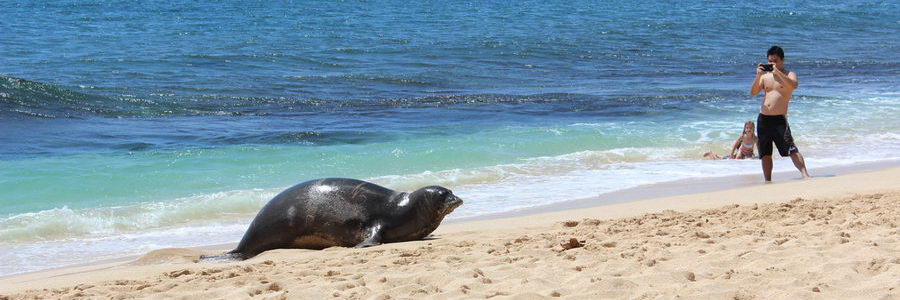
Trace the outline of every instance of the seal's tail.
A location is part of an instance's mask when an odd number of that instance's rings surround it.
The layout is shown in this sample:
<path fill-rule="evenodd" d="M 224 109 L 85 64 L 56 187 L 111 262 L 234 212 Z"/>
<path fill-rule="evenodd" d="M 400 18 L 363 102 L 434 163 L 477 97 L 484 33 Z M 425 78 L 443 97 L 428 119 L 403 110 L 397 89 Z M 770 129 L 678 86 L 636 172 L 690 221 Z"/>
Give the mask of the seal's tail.
<path fill-rule="evenodd" d="M 246 259 L 242 253 L 235 253 L 229 252 L 229 253 L 210 255 L 200 255 L 200 261 L 209 262 L 218 262 L 237 261 L 241 261 Z"/>

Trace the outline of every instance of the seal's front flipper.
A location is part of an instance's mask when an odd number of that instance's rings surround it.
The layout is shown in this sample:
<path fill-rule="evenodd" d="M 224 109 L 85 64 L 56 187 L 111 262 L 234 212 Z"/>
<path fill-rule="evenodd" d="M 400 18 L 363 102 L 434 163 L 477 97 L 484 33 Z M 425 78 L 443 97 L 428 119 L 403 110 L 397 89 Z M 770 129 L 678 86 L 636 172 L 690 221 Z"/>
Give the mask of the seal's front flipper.
<path fill-rule="evenodd" d="M 383 231 L 382 228 L 383 227 L 380 223 L 376 223 L 370 227 L 367 231 L 367 235 L 364 241 L 353 247 L 358 248 L 363 248 L 378 245 L 382 243 L 381 240 Z"/>

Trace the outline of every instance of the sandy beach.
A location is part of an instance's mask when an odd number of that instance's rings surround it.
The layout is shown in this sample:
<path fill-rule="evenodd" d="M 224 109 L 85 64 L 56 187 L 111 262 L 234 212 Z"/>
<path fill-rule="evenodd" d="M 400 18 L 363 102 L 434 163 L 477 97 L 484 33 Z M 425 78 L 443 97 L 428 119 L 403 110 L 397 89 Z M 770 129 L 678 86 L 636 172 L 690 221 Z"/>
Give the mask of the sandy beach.
<path fill-rule="evenodd" d="M 758 185 L 711 192 L 676 196 L 507 218 L 443 224 L 429 240 L 381 245 L 364 249 L 332 248 L 321 250 L 273 250 L 243 262 L 224 263 L 195 262 L 199 254 L 216 253 L 223 249 L 161 249 L 132 260 L 44 271 L 0 278 L 0 299 L 83 298 L 112 299 L 251 299 L 466 299 L 477 298 L 508 299 L 677 299 L 900 299 L 900 167 L 877 171 Z"/>

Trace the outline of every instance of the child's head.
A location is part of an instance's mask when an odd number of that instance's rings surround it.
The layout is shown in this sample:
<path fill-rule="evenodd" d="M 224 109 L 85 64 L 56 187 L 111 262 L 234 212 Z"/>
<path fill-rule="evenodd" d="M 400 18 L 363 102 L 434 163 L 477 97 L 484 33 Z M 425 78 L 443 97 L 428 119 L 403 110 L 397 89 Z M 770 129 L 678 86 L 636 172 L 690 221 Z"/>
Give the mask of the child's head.
<path fill-rule="evenodd" d="M 754 130 L 755 126 L 754 122 L 752 121 L 746 121 L 744 124 L 743 133 L 746 134 L 752 134 Z"/>

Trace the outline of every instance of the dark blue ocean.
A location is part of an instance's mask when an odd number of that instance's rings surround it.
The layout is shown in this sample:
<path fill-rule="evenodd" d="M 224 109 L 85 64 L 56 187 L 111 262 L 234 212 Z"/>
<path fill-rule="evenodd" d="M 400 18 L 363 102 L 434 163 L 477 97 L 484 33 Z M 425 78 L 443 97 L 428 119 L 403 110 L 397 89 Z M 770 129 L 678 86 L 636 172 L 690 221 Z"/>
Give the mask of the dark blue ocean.
<path fill-rule="evenodd" d="M 900 2 L 884 1 L 712 3 L 708 2 L 554 2 L 248 1 L 0 1 L 0 250 L 0 275 L 144 253 L 152 249 L 236 242 L 257 210 L 276 193 L 296 183 L 320 177 L 350 177 L 370 180 L 401 191 L 440 183 L 467 200 L 450 218 L 481 215 L 596 196 L 621 189 L 682 179 L 759 173 L 759 161 L 703 161 L 700 155 L 707 150 L 725 154 L 747 120 L 755 119 L 762 98 L 748 95 L 756 64 L 765 61 L 768 47 L 780 44 L 786 51 L 786 67 L 798 73 L 800 86 L 792 99 L 789 118 L 796 140 L 814 176 L 816 168 L 900 159 Z M 776 172 L 793 170 L 789 160 L 776 160 Z"/>

